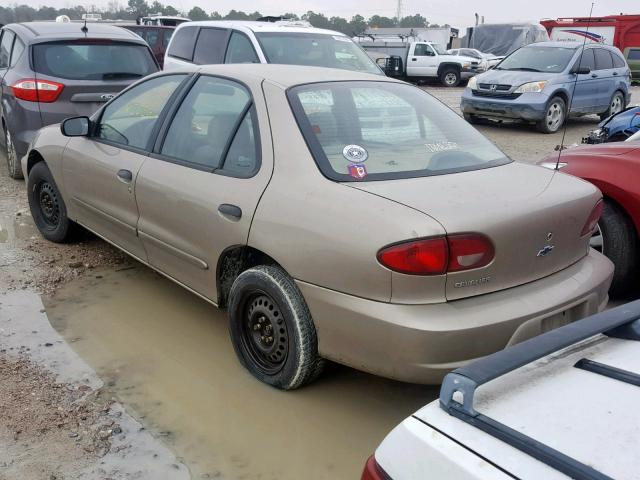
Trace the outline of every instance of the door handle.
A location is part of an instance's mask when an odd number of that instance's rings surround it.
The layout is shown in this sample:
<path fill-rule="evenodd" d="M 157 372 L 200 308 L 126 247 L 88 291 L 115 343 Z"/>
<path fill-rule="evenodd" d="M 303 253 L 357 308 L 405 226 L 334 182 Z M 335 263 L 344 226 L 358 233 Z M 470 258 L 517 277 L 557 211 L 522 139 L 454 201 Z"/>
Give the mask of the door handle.
<path fill-rule="evenodd" d="M 229 204 L 222 204 L 218 206 L 218 211 L 222 214 L 226 216 L 232 217 L 239 220 L 242 216 L 242 212 L 241 208 L 235 205 Z"/>
<path fill-rule="evenodd" d="M 417 58 L 412 58 L 412 61 L 417 61 Z"/>
<path fill-rule="evenodd" d="M 592 78 L 596 78 L 599 76 L 596 74 L 592 74 L 591 76 Z"/>
<path fill-rule="evenodd" d="M 117 172 L 117 176 L 119 180 L 124 182 L 125 183 L 130 183 L 132 180 L 133 176 L 131 170 L 122 169 Z"/>
<path fill-rule="evenodd" d="M 618 76 L 618 72 L 613 72 L 613 76 Z"/>

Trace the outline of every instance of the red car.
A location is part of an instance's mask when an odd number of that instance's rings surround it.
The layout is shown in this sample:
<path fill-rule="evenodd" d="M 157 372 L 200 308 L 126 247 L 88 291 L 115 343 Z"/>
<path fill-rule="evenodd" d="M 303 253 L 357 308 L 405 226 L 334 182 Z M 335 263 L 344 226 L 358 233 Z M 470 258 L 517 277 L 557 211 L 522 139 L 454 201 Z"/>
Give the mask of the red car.
<path fill-rule="evenodd" d="M 594 184 L 602 191 L 604 199 L 604 210 L 592 240 L 591 245 L 611 259 L 615 266 L 615 272 L 610 292 L 611 296 L 622 296 L 637 286 L 640 269 L 640 141 L 626 142 L 579 146 L 562 151 L 558 165 L 561 172 L 578 176 Z M 553 153 L 538 164 L 548 168 L 555 168 L 559 153 Z"/>

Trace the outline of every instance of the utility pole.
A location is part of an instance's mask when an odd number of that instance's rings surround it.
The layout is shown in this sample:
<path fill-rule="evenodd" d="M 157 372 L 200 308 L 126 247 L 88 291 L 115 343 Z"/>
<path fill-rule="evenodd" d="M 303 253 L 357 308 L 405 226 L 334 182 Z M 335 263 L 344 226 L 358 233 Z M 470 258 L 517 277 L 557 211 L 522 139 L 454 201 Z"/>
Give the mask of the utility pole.
<path fill-rule="evenodd" d="M 397 0 L 396 20 L 396 21 L 399 27 L 400 23 L 400 20 L 401 22 L 403 11 L 402 13 L 403 7 L 403 1 L 401 0 Z"/>

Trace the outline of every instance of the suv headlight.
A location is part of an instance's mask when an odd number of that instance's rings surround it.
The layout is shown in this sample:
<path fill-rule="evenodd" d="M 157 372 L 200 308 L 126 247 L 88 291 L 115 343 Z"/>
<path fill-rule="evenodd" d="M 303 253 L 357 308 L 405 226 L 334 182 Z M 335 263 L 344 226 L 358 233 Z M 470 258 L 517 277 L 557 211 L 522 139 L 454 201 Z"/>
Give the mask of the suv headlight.
<path fill-rule="evenodd" d="M 540 93 L 545 87 L 548 81 L 541 81 L 537 82 L 530 82 L 519 86 L 513 93 Z"/>
<path fill-rule="evenodd" d="M 474 90 L 477 89 L 477 78 L 474 76 L 469 79 L 467 85 L 470 89 Z"/>
<path fill-rule="evenodd" d="M 471 67 L 471 63 L 469 62 L 466 62 L 462 63 L 462 68 L 465 69 L 469 69 Z"/>

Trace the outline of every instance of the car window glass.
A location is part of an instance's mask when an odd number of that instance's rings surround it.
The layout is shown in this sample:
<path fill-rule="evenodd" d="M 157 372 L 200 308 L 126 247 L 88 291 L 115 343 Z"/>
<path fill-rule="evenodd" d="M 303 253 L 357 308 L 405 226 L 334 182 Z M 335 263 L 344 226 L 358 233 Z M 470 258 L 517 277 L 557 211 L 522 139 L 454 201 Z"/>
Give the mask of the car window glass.
<path fill-rule="evenodd" d="M 195 41 L 198 31 L 198 27 L 183 27 L 174 32 L 174 37 L 169 50 L 169 55 L 190 61 L 192 60 L 193 56 Z"/>
<path fill-rule="evenodd" d="M 23 42 L 17 37 L 16 38 L 14 44 L 10 62 L 11 62 L 11 67 L 15 66 L 17 62 L 20 58 L 25 49 L 25 46 Z"/>
<path fill-rule="evenodd" d="M 625 61 L 619 54 L 612 52 L 611 53 L 613 60 L 614 68 L 624 68 L 627 66 Z"/>
<path fill-rule="evenodd" d="M 414 54 L 416 56 L 434 56 L 433 52 L 429 46 L 430 45 L 424 44 L 417 44 L 415 45 Z"/>
<path fill-rule="evenodd" d="M 158 43 L 159 33 L 157 29 L 148 29 L 145 33 L 143 37 L 149 46 L 153 48 L 157 46 Z"/>
<path fill-rule="evenodd" d="M 640 60 L 640 49 L 630 49 L 628 53 L 628 60 Z"/>
<path fill-rule="evenodd" d="M 9 64 L 11 49 L 14 37 L 14 33 L 9 30 L 4 29 L 2 37 L 0 40 L 0 68 L 8 68 Z"/>
<path fill-rule="evenodd" d="M 591 71 L 596 70 L 595 58 L 594 56 L 593 49 L 585 49 L 579 60 L 579 63 L 575 67 L 589 67 Z"/>
<path fill-rule="evenodd" d="M 225 63 L 259 63 L 259 60 L 249 38 L 245 35 L 237 32 L 233 32 L 230 39 L 226 54 Z"/>
<path fill-rule="evenodd" d="M 247 112 L 236 133 L 223 163 L 222 170 L 241 176 L 249 176 L 256 170 L 258 155 L 258 143 L 255 137 L 257 130 L 255 127 L 255 112 L 253 108 Z"/>
<path fill-rule="evenodd" d="M 138 85 L 117 98 L 104 109 L 98 128 L 97 137 L 114 143 L 143 149 L 147 147 L 152 131 L 161 112 L 172 94 L 186 75 L 181 74 L 157 77 Z"/>
<path fill-rule="evenodd" d="M 172 30 L 166 29 L 165 31 L 164 29 L 163 40 L 163 47 L 166 49 L 174 32 L 174 30 Z"/>
<path fill-rule="evenodd" d="M 194 163 L 212 170 L 220 167 L 223 154 L 232 134 L 251 101 L 250 95 L 246 88 L 235 82 L 215 77 L 203 76 L 197 80 L 180 107 L 168 131 L 161 150 L 162 154 L 187 162 Z"/>
<path fill-rule="evenodd" d="M 602 70 L 609 69 L 613 68 L 613 61 L 609 52 L 610 51 L 600 48 L 596 48 L 594 51 L 596 63 L 596 70 Z"/>
<path fill-rule="evenodd" d="M 202 28 L 198 36 L 193 61 L 197 64 L 217 64 L 222 63 L 226 46 L 227 30 L 210 28 Z"/>

